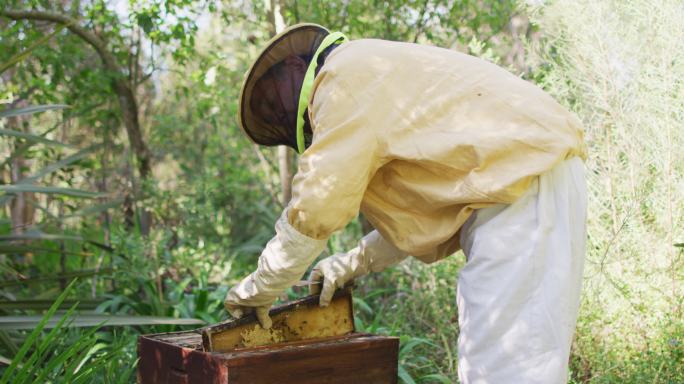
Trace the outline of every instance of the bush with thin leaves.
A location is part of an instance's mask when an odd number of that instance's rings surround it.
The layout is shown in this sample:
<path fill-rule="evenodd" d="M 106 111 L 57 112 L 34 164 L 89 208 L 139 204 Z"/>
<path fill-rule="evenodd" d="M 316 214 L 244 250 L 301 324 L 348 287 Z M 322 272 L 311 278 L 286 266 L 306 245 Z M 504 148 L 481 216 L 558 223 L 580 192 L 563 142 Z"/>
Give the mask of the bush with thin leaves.
<path fill-rule="evenodd" d="M 48 322 L 57 311 L 60 305 L 73 289 L 73 281 L 56 300 L 27 338 L 0 377 L 0 384 L 42 383 L 47 382 L 82 383 L 90 383 L 102 378 L 103 373 L 111 374 L 115 371 L 111 367 L 120 363 L 118 356 L 122 351 L 122 347 L 110 346 L 98 340 L 97 333 L 101 327 L 97 326 L 84 332 L 80 332 L 73 337 L 69 337 L 68 326 L 76 309 L 77 304 L 73 305 L 60 319 L 56 325 L 47 333 L 43 333 Z M 135 364 L 127 364 L 113 376 L 105 378 L 105 382 L 128 383 L 132 373 L 135 368 Z"/>
<path fill-rule="evenodd" d="M 590 197 L 589 204 L 588 248 L 583 301 L 573 359 L 574 379 L 580 382 L 684 382 L 684 363 L 681 359 L 684 285 L 684 261 L 674 243 L 684 238 L 684 138 L 682 131 L 684 115 L 684 4 L 677 0 L 648 1 L 618 1 L 564 0 L 549 2 L 529 1 L 532 18 L 546 37 L 537 57 L 546 66 L 539 74 L 541 85 L 574 110 L 584 120 L 589 151 L 587 166 Z M 648 375 L 639 362 L 656 367 Z M 664 357 L 679 350 L 679 361 Z M 651 353 L 662 347 L 664 354 Z"/>

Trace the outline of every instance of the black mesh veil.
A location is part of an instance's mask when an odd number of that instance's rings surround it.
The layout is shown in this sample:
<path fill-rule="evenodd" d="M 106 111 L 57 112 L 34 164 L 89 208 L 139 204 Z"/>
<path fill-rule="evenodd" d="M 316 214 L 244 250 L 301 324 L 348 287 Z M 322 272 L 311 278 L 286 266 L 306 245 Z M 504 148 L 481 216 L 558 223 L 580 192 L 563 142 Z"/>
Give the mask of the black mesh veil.
<path fill-rule="evenodd" d="M 297 57 L 303 59 L 307 65 L 321 42 L 329 33 L 325 28 L 312 24 L 299 24 L 285 30 L 271 40 L 247 73 L 241 92 L 238 120 L 243 130 L 255 143 L 268 146 L 281 145 L 288 145 L 296 150 L 296 113 L 301 83 L 296 85 L 290 81 L 284 83 L 292 85 L 284 88 L 276 86 L 279 81 L 287 81 L 286 77 L 292 75 L 287 72 L 285 61 Z M 311 128 L 305 126 L 305 136 L 310 143 Z"/>

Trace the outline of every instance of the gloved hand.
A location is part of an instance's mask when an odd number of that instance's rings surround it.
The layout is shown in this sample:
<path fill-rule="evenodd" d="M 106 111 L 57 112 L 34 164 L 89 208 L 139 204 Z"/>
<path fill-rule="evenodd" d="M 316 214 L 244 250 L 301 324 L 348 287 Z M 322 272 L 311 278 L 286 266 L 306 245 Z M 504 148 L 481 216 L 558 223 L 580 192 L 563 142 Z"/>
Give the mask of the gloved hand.
<path fill-rule="evenodd" d="M 276 223 L 276 235 L 266 246 L 259 259 L 257 270 L 230 289 L 224 301 L 225 308 L 233 317 L 238 318 L 255 311 L 258 320 L 263 328 L 270 328 L 271 322 L 267 312 L 277 297 L 300 279 L 310 264 L 324 249 L 327 240 L 320 240 L 311 238 L 299 232 L 289 224 L 288 217 L 286 209 Z"/>
<path fill-rule="evenodd" d="M 228 298 L 224 303 L 225 308 L 233 318 L 240 318 L 249 314 L 255 312 L 256 317 L 262 328 L 267 329 L 271 328 L 272 324 L 271 319 L 269 315 L 269 311 L 272 303 L 268 305 L 255 307 L 243 306 L 235 304 L 229 303 Z"/>
<path fill-rule="evenodd" d="M 372 272 L 378 272 L 398 263 L 406 258 L 408 254 L 400 250 L 383 238 L 375 229 L 363 238 L 357 247 L 346 253 L 338 253 L 324 259 L 317 263 L 312 270 L 308 279 L 312 281 L 323 280 L 322 289 L 320 284 L 313 284 L 308 287 L 311 294 L 320 294 L 319 305 L 324 306 L 329 305 L 335 290 L 342 287 L 349 281 Z"/>

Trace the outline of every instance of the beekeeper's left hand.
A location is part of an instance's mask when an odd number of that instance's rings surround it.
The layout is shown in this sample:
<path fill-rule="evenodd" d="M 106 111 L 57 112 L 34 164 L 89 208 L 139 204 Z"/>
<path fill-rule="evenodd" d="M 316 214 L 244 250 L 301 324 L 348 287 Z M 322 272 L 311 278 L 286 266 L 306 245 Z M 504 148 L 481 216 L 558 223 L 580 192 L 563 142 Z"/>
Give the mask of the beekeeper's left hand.
<path fill-rule="evenodd" d="M 289 224 L 286 209 L 276 223 L 276 235 L 266 246 L 259 258 L 257 269 L 229 290 L 224 302 L 225 309 L 234 317 L 238 318 L 254 312 L 263 328 L 269 328 L 272 324 L 267 312 L 278 296 L 282 294 L 286 289 L 300 280 L 308 267 L 323 250 L 327 241 L 311 238 L 299 232 Z"/>
<path fill-rule="evenodd" d="M 378 272 L 398 263 L 406 258 L 408 254 L 400 250 L 386 240 L 376 230 L 371 232 L 362 239 L 357 247 L 346 253 L 337 253 L 318 262 L 311 271 L 308 280 L 317 282 L 323 280 L 321 289 L 321 284 L 310 284 L 309 289 L 311 294 L 320 294 L 319 304 L 326 307 L 330 302 L 336 289 L 342 288 L 347 283 L 354 279 L 365 275 L 371 272 Z"/>

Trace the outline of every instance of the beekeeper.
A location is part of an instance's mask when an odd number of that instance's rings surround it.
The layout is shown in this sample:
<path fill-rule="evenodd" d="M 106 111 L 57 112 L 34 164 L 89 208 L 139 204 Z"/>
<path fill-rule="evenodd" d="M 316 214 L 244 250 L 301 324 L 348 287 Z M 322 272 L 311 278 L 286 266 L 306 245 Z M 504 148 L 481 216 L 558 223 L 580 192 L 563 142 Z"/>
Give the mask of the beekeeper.
<path fill-rule="evenodd" d="M 458 368 L 462 383 L 566 383 L 570 347 L 578 312 L 586 234 L 586 189 L 583 162 L 585 152 L 581 122 L 538 87 L 487 61 L 451 50 L 429 46 L 371 39 L 349 41 L 344 35 L 313 24 L 299 24 L 284 31 L 271 40 L 246 75 L 240 96 L 239 125 L 257 145 L 288 145 L 300 153 L 291 200 L 275 224 L 276 235 L 264 248 L 256 270 L 229 291 L 224 306 L 236 318 L 254 310 L 263 327 L 269 327 L 268 309 L 285 289 L 297 282 L 323 250 L 329 237 L 362 212 L 376 229 L 363 238 L 355 249 L 323 259 L 313 267 L 310 279 L 324 279 L 319 305 L 328 305 L 334 290 L 350 280 L 398 263 L 410 255 L 426 263 L 435 262 L 463 248 L 467 261 L 458 276 L 457 301 L 459 312 Z"/>

